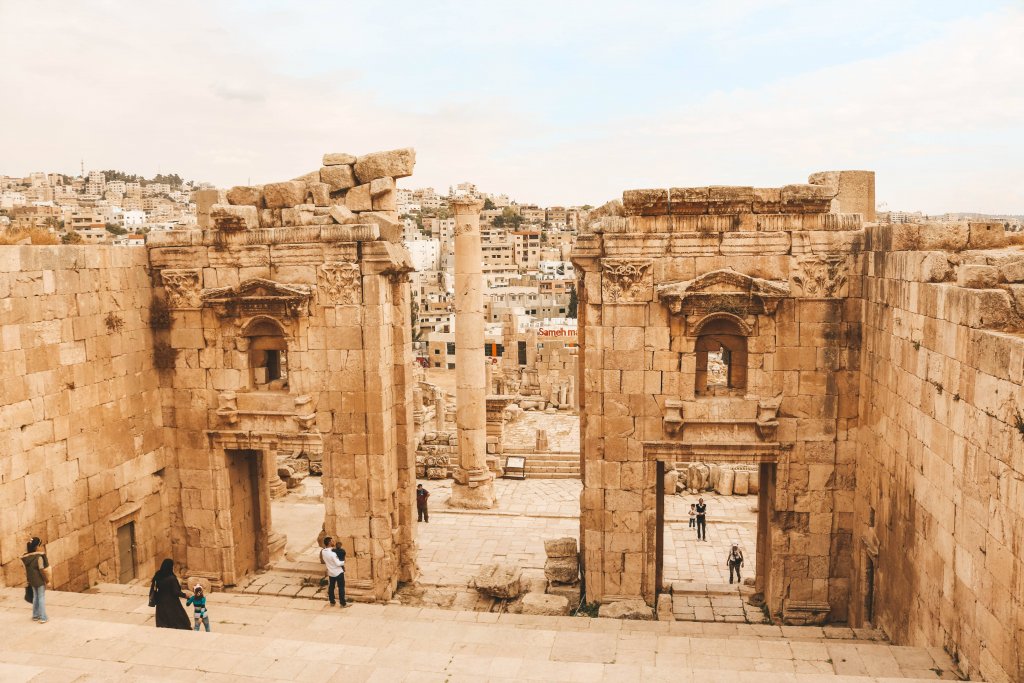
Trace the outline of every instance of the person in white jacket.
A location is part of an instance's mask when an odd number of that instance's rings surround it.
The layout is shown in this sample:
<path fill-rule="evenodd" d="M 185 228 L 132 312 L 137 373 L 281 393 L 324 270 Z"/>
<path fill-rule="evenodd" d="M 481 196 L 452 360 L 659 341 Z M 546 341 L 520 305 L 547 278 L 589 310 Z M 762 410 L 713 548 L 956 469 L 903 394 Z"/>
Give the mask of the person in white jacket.
<path fill-rule="evenodd" d="M 337 586 L 341 607 L 347 607 L 344 579 L 344 562 L 332 546 L 332 537 L 326 536 L 323 541 L 324 546 L 320 552 L 320 559 L 326 568 L 328 580 L 328 596 L 331 606 L 336 605 L 335 590 Z"/>

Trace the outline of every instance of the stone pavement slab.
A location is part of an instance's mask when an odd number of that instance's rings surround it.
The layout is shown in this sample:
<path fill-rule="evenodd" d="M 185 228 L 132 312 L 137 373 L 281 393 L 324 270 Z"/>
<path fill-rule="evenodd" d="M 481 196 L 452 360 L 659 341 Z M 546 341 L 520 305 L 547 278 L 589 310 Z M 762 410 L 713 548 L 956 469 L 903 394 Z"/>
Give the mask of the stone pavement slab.
<path fill-rule="evenodd" d="M 0 631 L 9 636 L 0 641 L 0 679 L 7 681 L 127 681 L 150 680 L 232 681 L 420 680 L 673 681 L 836 681 L 931 680 L 956 677 L 952 663 L 942 650 L 898 647 L 880 641 L 829 641 L 820 629 L 790 630 L 794 638 L 781 639 L 781 629 L 727 624 L 692 624 L 688 634 L 672 635 L 676 622 L 630 622 L 602 619 L 465 613 L 384 605 L 356 605 L 346 610 L 332 610 L 321 602 L 225 593 L 211 594 L 212 634 L 154 628 L 143 587 L 99 586 L 96 593 L 72 601 L 53 591 L 48 625 L 34 625 L 17 589 L 0 589 Z M 122 623 L 113 602 L 137 603 L 130 613 L 145 616 L 145 623 Z M 719 627 L 719 633 L 703 633 L 711 627 Z"/>

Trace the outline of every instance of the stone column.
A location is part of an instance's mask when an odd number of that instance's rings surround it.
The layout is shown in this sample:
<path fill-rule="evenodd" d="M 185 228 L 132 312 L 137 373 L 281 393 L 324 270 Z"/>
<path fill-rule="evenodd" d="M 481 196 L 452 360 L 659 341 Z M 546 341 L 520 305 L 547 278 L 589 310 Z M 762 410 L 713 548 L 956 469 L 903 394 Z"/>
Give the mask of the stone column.
<path fill-rule="evenodd" d="M 459 198 L 450 202 L 455 214 L 454 240 L 455 244 L 455 335 L 456 357 L 456 415 L 459 455 L 449 505 L 460 508 L 487 509 L 495 505 L 494 476 L 488 467 L 486 449 L 486 376 L 485 368 L 482 257 L 479 214 L 484 202 L 474 198 Z"/>

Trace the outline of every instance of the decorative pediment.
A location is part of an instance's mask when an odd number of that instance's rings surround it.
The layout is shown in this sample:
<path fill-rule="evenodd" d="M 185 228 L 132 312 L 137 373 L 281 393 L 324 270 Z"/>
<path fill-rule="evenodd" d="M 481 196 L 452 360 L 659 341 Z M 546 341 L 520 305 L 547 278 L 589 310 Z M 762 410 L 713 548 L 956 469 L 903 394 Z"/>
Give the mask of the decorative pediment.
<path fill-rule="evenodd" d="M 285 284 L 261 278 L 252 278 L 241 283 L 236 287 L 223 287 L 202 290 L 201 299 L 204 306 L 211 306 L 222 317 L 236 317 L 263 314 L 278 317 L 296 317 L 308 314 L 308 305 L 313 291 L 308 285 Z"/>
<path fill-rule="evenodd" d="M 721 269 L 704 274 L 692 280 L 660 285 L 655 288 L 657 297 L 668 305 L 673 313 L 689 315 L 696 314 L 704 315 L 715 312 L 728 312 L 740 316 L 763 313 L 774 314 L 780 300 L 790 296 L 790 288 L 787 282 L 752 277 L 731 269 Z"/>

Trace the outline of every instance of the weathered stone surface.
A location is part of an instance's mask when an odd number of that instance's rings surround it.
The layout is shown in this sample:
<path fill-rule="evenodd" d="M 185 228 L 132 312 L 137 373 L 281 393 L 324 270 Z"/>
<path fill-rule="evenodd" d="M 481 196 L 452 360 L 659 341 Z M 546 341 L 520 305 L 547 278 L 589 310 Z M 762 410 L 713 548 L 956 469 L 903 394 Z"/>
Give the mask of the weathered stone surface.
<path fill-rule="evenodd" d="M 372 200 L 369 189 L 369 184 L 355 186 L 350 189 L 345 196 L 345 204 L 351 210 L 357 212 L 370 211 L 373 209 Z"/>
<path fill-rule="evenodd" d="M 577 610 L 581 602 L 581 588 L 579 583 L 575 584 L 549 584 L 546 591 L 550 595 L 555 595 L 563 597 L 567 600 L 569 612 Z"/>
<path fill-rule="evenodd" d="M 327 184 L 332 192 L 349 189 L 357 185 L 352 167 L 348 165 L 336 165 L 334 166 L 325 166 L 320 169 L 320 181 Z"/>
<path fill-rule="evenodd" d="M 492 597 L 504 599 L 513 599 L 519 596 L 521 592 L 521 569 L 515 565 L 496 563 L 492 563 L 483 566 L 473 579 L 473 586 L 479 591 Z"/>
<path fill-rule="evenodd" d="M 229 204 L 234 205 L 250 205 L 261 209 L 263 202 L 262 198 L 263 186 L 258 185 L 256 186 L 237 186 L 230 188 L 227 192 L 226 197 Z"/>
<path fill-rule="evenodd" d="M 331 205 L 330 188 L 328 184 L 320 182 L 309 182 L 307 185 L 307 192 L 316 207 L 325 207 Z"/>
<path fill-rule="evenodd" d="M 969 234 L 968 247 L 971 249 L 980 249 L 999 248 L 1005 246 L 1006 242 L 1005 231 L 1004 225 L 1000 222 L 971 222 L 969 225 Z"/>
<path fill-rule="evenodd" d="M 551 557 L 547 558 L 544 568 L 545 577 L 550 581 L 563 584 L 571 584 L 576 583 L 579 579 L 579 566 L 577 557 L 574 556 L 570 557 Z"/>
<path fill-rule="evenodd" d="M 359 217 L 345 206 L 335 205 L 331 205 L 329 208 L 329 214 L 337 224 L 350 224 L 359 222 Z"/>
<path fill-rule="evenodd" d="M 345 153 L 327 153 L 323 155 L 322 165 L 325 166 L 351 165 L 356 164 L 357 156 Z"/>
<path fill-rule="evenodd" d="M 629 190 L 623 193 L 623 208 L 626 216 L 645 216 L 666 215 L 668 211 L 668 190 L 662 189 L 647 189 L 643 190 Z"/>
<path fill-rule="evenodd" d="M 1009 283 L 1019 283 L 1024 282 L 1024 258 L 1010 261 L 1003 264 L 999 268 L 999 272 L 1001 279 Z"/>
<path fill-rule="evenodd" d="M 366 223 L 376 225 L 379 227 L 381 237 L 388 241 L 397 243 L 402 241 L 403 226 L 401 222 L 395 217 L 387 213 L 381 212 L 363 212 L 358 215 L 358 219 L 360 223 Z"/>
<path fill-rule="evenodd" d="M 546 554 L 548 558 L 556 557 L 561 558 L 566 557 L 570 557 L 575 559 L 578 555 L 578 546 L 577 539 L 573 537 L 565 537 L 556 539 L 545 539 L 544 544 Z"/>
<path fill-rule="evenodd" d="M 523 596 L 521 603 L 521 613 L 529 615 L 562 616 L 569 614 L 569 601 L 564 596 L 531 592 Z"/>
<path fill-rule="evenodd" d="M 283 182 L 264 184 L 263 192 L 266 208 L 273 209 L 290 208 L 304 203 L 306 196 L 306 184 L 302 181 L 287 181 Z"/>
<path fill-rule="evenodd" d="M 398 178 L 406 177 L 412 175 L 415 162 L 415 151 L 411 148 L 404 148 L 390 151 L 373 153 L 359 157 L 354 166 L 356 176 L 360 184 L 368 183 L 375 179 L 387 177 Z"/>
<path fill-rule="evenodd" d="M 975 289 L 992 289 L 999 283 L 999 269 L 993 266 L 981 265 L 972 265 L 964 264 L 958 267 L 957 274 L 957 284 L 960 286 Z"/>
<path fill-rule="evenodd" d="M 967 223 L 926 223 L 918 225 L 918 240 L 917 248 L 923 251 L 939 251 L 958 252 L 968 248 L 969 228 Z"/>
<path fill-rule="evenodd" d="M 734 480 L 733 493 L 736 495 L 747 495 L 749 486 L 749 472 L 744 470 L 736 470 L 734 473 Z"/>
<path fill-rule="evenodd" d="M 214 229 L 228 232 L 246 230 L 253 230 L 259 228 L 259 213 L 255 206 L 243 205 L 230 205 L 216 204 L 211 207 L 210 216 L 211 225 Z"/>
<path fill-rule="evenodd" d="M 717 493 L 724 495 L 732 495 L 733 493 L 735 478 L 735 471 L 729 468 L 725 468 L 721 471 L 718 484 L 715 489 Z"/>
<path fill-rule="evenodd" d="M 369 184 L 371 197 L 375 198 L 386 193 L 394 192 L 396 188 L 394 178 L 390 177 L 383 177 L 371 180 Z"/>
<path fill-rule="evenodd" d="M 653 609 L 642 600 L 621 600 L 609 603 L 602 604 L 599 609 L 598 616 L 604 618 L 610 618 L 636 620 L 654 620 L 654 616 Z"/>

